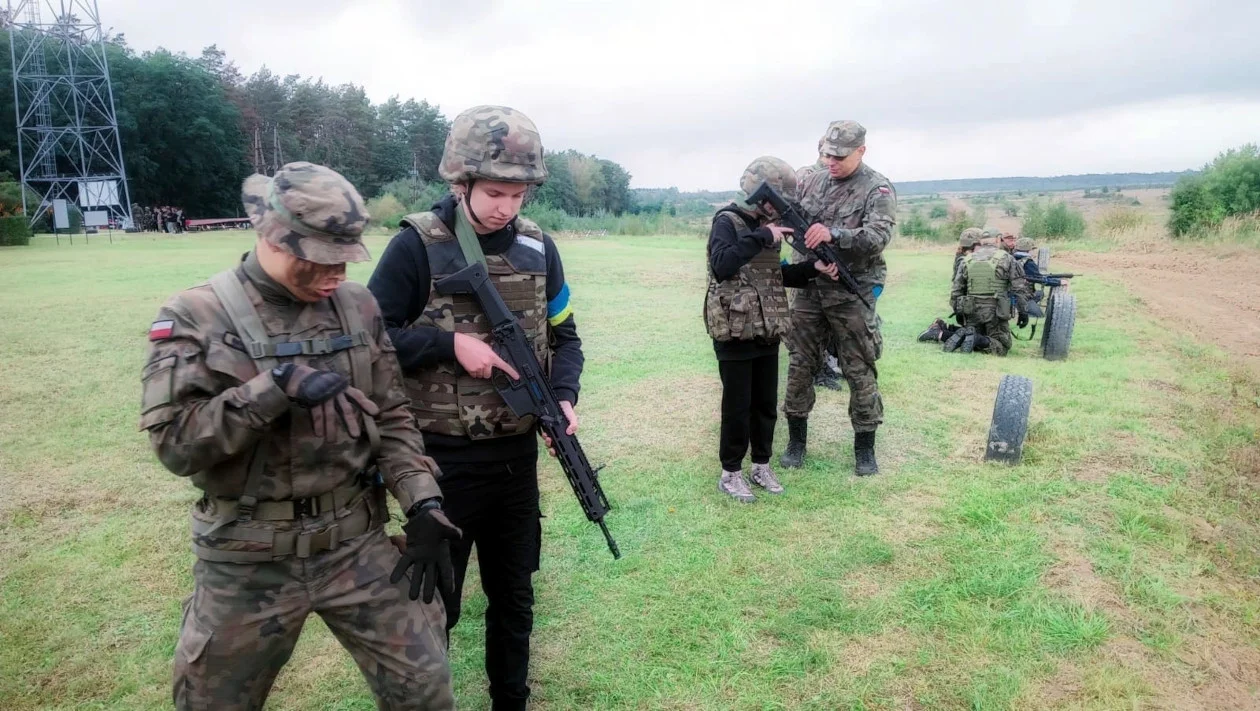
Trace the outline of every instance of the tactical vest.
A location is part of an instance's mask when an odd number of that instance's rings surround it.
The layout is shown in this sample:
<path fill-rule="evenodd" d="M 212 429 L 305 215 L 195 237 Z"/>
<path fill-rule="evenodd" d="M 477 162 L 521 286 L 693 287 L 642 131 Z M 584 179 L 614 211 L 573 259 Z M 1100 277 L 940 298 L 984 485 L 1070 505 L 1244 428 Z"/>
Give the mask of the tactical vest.
<path fill-rule="evenodd" d="M 975 250 L 965 260 L 967 279 L 967 295 L 978 297 L 989 297 L 1005 291 L 996 276 L 996 257 L 998 253 L 997 249 Z"/>
<path fill-rule="evenodd" d="M 476 440 L 523 434 L 533 430 L 534 417 L 516 418 L 489 379 L 476 378 L 464 372 L 455 362 L 442 362 L 435 366 L 404 374 L 404 381 L 421 431 Z M 507 306 L 517 317 L 544 370 L 549 370 L 550 354 L 547 329 L 546 264 L 543 234 L 536 224 L 518 217 L 516 221 L 517 237 L 507 251 L 497 255 L 485 254 L 489 278 Z M 425 248 L 430 271 L 429 299 L 418 318 L 407 327 L 435 327 L 443 331 L 471 335 L 489 344 L 491 329 L 475 296 L 464 294 L 449 296 L 439 294 L 433 284 L 468 265 L 453 231 L 432 212 L 407 215 L 402 222 L 418 231 Z"/>
<path fill-rule="evenodd" d="M 788 301 L 782 278 L 779 244 L 774 244 L 760 251 L 751 261 L 741 267 L 735 276 L 720 282 L 709 268 L 704 316 L 707 330 L 711 338 L 718 341 L 765 339 L 778 339 L 786 334 L 790 323 Z M 743 217 L 732 211 L 723 210 L 714 217 L 715 222 L 723 216 L 730 220 L 739 234 L 751 231 Z"/>
<path fill-rule="evenodd" d="M 370 528 L 383 525 L 389 516 L 382 487 L 373 487 L 369 495 L 363 496 L 366 480 L 302 500 L 303 506 L 338 512 L 335 523 L 320 531 L 282 530 L 252 524 L 256 521 L 293 521 L 303 514 L 293 500 L 258 500 L 265 475 L 266 450 L 271 434 L 263 434 L 250 452 L 248 470 L 238 497 L 206 495 L 196 506 L 192 519 L 193 551 L 199 559 L 219 562 L 248 563 L 270 562 L 292 554 L 302 559 L 320 551 L 336 549 L 340 542 L 362 534 Z M 339 285 L 331 299 L 342 328 L 342 336 L 294 341 L 278 341 L 269 336 L 235 269 L 214 274 L 208 281 L 259 373 L 276 368 L 281 358 L 349 351 L 352 385 L 370 395 L 373 391 L 370 336 L 345 284 Z M 379 431 L 374 417 L 363 417 L 363 424 L 375 458 L 380 446 Z M 213 539 L 217 545 L 203 545 Z"/>
<path fill-rule="evenodd" d="M 996 272 L 999 261 L 1004 257 L 1008 256 L 1006 252 L 994 247 L 978 249 L 966 257 L 964 264 L 967 280 L 967 294 L 963 300 L 963 313 L 970 318 L 978 316 L 980 304 L 990 304 L 994 306 L 997 319 L 1011 319 L 1011 301 L 1008 286 L 999 279 Z"/>

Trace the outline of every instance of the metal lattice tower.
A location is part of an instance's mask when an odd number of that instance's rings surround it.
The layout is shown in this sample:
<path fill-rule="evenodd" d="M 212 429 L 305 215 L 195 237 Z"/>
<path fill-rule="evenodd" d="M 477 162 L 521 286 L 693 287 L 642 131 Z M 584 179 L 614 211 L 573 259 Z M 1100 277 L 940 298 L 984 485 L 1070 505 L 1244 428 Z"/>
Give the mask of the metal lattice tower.
<path fill-rule="evenodd" d="M 112 202 L 94 207 L 131 224 L 130 199 L 97 0 L 7 0 L 21 183 L 39 197 L 39 205 L 27 205 L 27 190 L 23 191 L 24 210 L 32 225 L 51 209 L 53 200 L 62 198 L 83 206 L 83 202 Z"/>

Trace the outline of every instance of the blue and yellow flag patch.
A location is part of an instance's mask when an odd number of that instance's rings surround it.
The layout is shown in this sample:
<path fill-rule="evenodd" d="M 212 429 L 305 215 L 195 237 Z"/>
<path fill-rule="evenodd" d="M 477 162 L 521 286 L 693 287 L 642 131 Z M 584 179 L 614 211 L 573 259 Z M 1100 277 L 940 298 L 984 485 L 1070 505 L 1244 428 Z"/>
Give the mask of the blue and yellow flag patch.
<path fill-rule="evenodd" d="M 556 326 L 563 322 L 572 315 L 572 308 L 570 302 L 570 291 L 566 282 L 555 297 L 549 300 L 548 305 L 548 321 L 551 326 Z"/>

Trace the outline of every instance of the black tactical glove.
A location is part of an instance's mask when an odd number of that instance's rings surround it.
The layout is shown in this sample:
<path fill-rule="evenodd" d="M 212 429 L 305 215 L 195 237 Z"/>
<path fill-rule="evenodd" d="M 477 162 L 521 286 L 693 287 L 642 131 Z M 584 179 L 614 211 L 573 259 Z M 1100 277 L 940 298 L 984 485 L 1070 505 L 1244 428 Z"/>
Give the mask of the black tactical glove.
<path fill-rule="evenodd" d="M 390 576 L 391 585 L 401 580 L 414 565 L 410 578 L 409 599 L 414 600 L 420 597 L 423 585 L 423 603 L 432 603 L 436 586 L 448 595 L 454 592 L 454 574 L 449 541 L 462 539 L 462 531 L 453 525 L 441 510 L 439 502 L 434 498 L 413 506 L 404 529 L 406 536 L 406 549 Z"/>
<path fill-rule="evenodd" d="M 1017 327 L 1021 329 L 1026 327 L 1029 322 L 1029 316 L 1026 312 L 1022 312 L 1018 314 L 1017 323 Z"/>
<path fill-rule="evenodd" d="M 332 424 L 339 418 L 352 439 L 358 439 L 362 435 L 361 416 L 376 417 L 380 409 L 361 391 L 349 385 L 351 380 L 336 372 L 320 370 L 292 363 L 286 363 L 272 369 L 272 379 L 296 404 L 311 411 L 313 429 L 316 436 L 331 442 L 336 440 L 336 432 Z"/>

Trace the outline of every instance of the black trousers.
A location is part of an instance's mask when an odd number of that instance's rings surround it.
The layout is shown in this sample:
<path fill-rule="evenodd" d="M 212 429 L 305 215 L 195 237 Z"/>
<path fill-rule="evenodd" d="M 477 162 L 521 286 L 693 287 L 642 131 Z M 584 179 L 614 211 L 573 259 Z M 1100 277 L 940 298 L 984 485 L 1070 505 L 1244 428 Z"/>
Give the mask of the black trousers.
<path fill-rule="evenodd" d="M 766 463 L 770 461 L 777 412 L 778 352 L 746 360 L 723 360 L 718 363 L 723 389 L 721 407 L 721 422 L 719 455 L 724 471 L 739 471 L 751 443 L 751 458 L 754 463 Z"/>
<path fill-rule="evenodd" d="M 527 683 L 534 598 L 531 575 L 539 569 L 541 534 L 536 452 L 526 457 L 494 463 L 454 463 L 437 461 L 443 473 L 439 483 L 443 494 L 443 508 L 452 522 L 463 530 L 463 538 L 451 545 L 455 577 L 455 592 L 444 597 L 448 633 L 460 620 L 462 591 L 472 547 L 476 545 L 482 586 L 488 601 L 485 617 L 485 666 L 494 711 L 524 709 L 531 690 Z"/>

